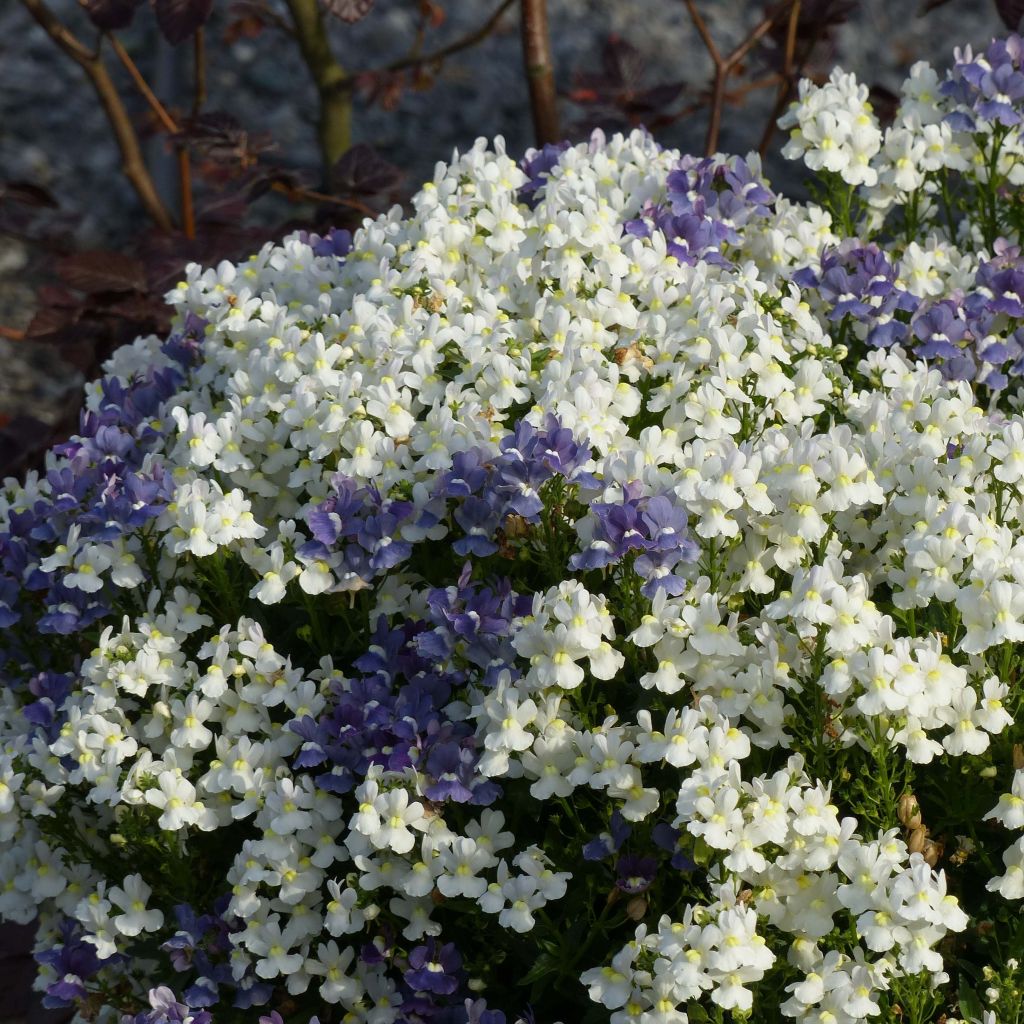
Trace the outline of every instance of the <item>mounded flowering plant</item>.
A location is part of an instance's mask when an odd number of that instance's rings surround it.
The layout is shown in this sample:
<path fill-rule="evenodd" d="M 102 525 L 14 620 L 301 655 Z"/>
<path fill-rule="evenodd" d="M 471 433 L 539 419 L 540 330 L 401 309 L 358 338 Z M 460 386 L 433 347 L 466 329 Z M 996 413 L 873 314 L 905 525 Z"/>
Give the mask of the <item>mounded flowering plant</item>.
<path fill-rule="evenodd" d="M 946 77 L 915 65 L 893 124 L 882 129 L 852 76 L 801 88 L 786 152 L 815 171 L 816 204 L 775 195 L 754 158 L 683 158 L 641 133 L 533 151 L 520 163 L 482 142 L 437 170 L 412 203 L 348 234 L 294 235 L 237 266 L 191 267 L 172 293 L 177 331 L 119 350 L 89 393 L 79 435 L 52 453 L 45 473 L 6 483 L 0 503 L 0 916 L 38 923 L 39 986 L 48 1005 L 125 1023 L 424 1024 L 775 1022 L 1019 1023 L 1024 985 L 1024 716 L 1020 645 L 1024 635 L 1024 259 L 1020 254 L 1024 43 L 1012 36 L 977 56 L 963 51 Z"/>

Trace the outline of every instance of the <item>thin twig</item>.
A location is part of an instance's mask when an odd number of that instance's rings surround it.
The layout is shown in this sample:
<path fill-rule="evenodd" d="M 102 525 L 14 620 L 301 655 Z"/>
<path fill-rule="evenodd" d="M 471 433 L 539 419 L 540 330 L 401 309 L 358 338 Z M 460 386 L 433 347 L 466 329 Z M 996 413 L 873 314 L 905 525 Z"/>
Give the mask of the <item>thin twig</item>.
<path fill-rule="evenodd" d="M 717 67 L 721 62 L 721 57 L 714 41 L 708 29 L 693 0 L 685 0 L 686 7 L 695 26 L 702 39 L 709 54 Z"/>
<path fill-rule="evenodd" d="M 340 206 L 353 209 L 370 217 L 376 216 L 375 212 L 367 205 L 356 199 L 350 199 L 281 182 L 274 182 L 271 187 L 274 191 L 282 193 L 290 200 L 296 202 L 306 201 Z"/>
<path fill-rule="evenodd" d="M 21 0 L 29 13 L 59 47 L 83 69 L 95 91 L 110 124 L 122 157 L 122 169 L 150 218 L 161 230 L 170 231 L 173 227 L 173 220 L 161 200 L 143 158 L 137 135 L 115 85 L 99 52 L 91 50 L 80 42 L 41 0 Z"/>
<path fill-rule="evenodd" d="M 546 0 L 521 0 L 521 25 L 524 63 L 529 90 L 536 142 L 538 146 L 558 141 L 560 136 L 553 62 L 548 24 Z"/>
<path fill-rule="evenodd" d="M 786 9 L 786 5 L 782 4 L 772 13 L 764 18 L 751 32 L 729 55 L 725 62 L 730 69 L 740 62 L 772 27 Z"/>
<path fill-rule="evenodd" d="M 110 44 L 115 54 L 128 72 L 134 84 L 160 122 L 165 131 L 173 135 L 179 134 L 179 127 L 151 88 L 132 58 L 118 39 L 110 35 Z"/>
<path fill-rule="evenodd" d="M 751 31 L 727 56 L 723 57 L 717 47 L 706 24 L 701 16 L 694 0 L 684 0 L 689 14 L 711 58 L 714 68 L 705 151 L 708 156 L 717 151 L 723 109 L 727 95 L 727 81 L 737 67 L 758 42 L 767 34 L 778 19 L 799 0 L 786 0 L 763 18 Z"/>
<path fill-rule="evenodd" d="M 23 0 L 24 5 L 33 17 L 60 48 L 78 63 L 82 65 L 98 59 L 98 51 L 91 50 L 79 41 L 73 34 L 41 0 Z"/>
<path fill-rule="evenodd" d="M 762 158 L 766 153 L 777 126 L 777 122 L 792 94 L 794 82 L 794 64 L 800 11 L 801 7 L 801 0 L 794 0 L 790 10 L 787 28 L 782 77 L 773 107 L 765 127 L 758 149 Z"/>
<path fill-rule="evenodd" d="M 416 56 L 411 55 L 398 59 L 385 66 L 382 71 L 393 72 L 416 66 L 435 64 L 460 51 L 470 47 L 483 40 L 495 29 L 503 15 L 518 0 L 503 0 L 485 22 L 472 31 L 431 53 Z M 351 75 L 348 79 L 350 85 L 355 83 L 359 75 Z"/>
<path fill-rule="evenodd" d="M 26 331 L 21 329 L 12 328 L 4 325 L 0 325 L 0 337 L 15 341 L 23 341 L 26 337 Z"/>
<path fill-rule="evenodd" d="M 739 103 L 750 93 L 778 84 L 783 76 L 778 72 L 774 72 L 760 78 L 747 82 L 733 90 L 728 91 L 725 98 L 726 102 L 732 104 Z"/>
<path fill-rule="evenodd" d="M 352 91 L 362 78 L 369 74 L 378 73 L 392 73 L 420 66 L 427 66 L 439 64 L 449 57 L 480 42 L 494 31 L 505 12 L 520 0 L 504 0 L 481 25 L 448 44 L 426 54 L 417 54 L 412 52 L 385 65 L 378 69 L 371 69 L 345 75 L 333 87 L 338 91 Z"/>
<path fill-rule="evenodd" d="M 115 53 L 128 72 L 136 87 L 156 116 L 164 130 L 173 136 L 180 136 L 180 127 L 155 94 L 134 61 L 117 38 L 111 35 L 110 40 Z M 180 137 L 175 144 L 179 175 L 180 198 L 182 230 L 188 239 L 195 239 L 196 229 L 189 147 Z"/>
<path fill-rule="evenodd" d="M 791 76 L 795 50 L 801 4 L 801 0 L 794 0 L 789 15 L 785 48 L 783 73 Z"/>

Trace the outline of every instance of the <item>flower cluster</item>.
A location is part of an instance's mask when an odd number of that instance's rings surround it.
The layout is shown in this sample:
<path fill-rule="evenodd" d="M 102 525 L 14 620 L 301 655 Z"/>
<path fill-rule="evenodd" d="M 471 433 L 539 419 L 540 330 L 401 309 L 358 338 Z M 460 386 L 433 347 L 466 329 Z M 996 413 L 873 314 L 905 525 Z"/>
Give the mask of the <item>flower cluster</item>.
<path fill-rule="evenodd" d="M 661 148 L 643 132 L 533 150 L 521 164 L 483 141 L 438 169 L 411 202 L 349 232 L 297 233 L 235 265 L 191 266 L 170 294 L 178 330 L 119 350 L 89 392 L 78 436 L 51 453 L 44 471 L 0 489 L 0 916 L 37 925 L 38 986 L 46 1001 L 132 1024 L 210 1024 L 219 1018 L 349 1024 L 808 1022 L 996 1020 L 1019 994 L 1017 901 L 1024 898 L 1024 692 L 1024 416 L 1024 269 L 1019 252 L 1020 40 L 1013 38 L 939 76 L 916 65 L 894 123 L 883 131 L 851 75 L 800 88 L 788 150 L 818 172 L 819 203 L 793 203 L 771 191 L 755 157 L 691 159 Z"/>

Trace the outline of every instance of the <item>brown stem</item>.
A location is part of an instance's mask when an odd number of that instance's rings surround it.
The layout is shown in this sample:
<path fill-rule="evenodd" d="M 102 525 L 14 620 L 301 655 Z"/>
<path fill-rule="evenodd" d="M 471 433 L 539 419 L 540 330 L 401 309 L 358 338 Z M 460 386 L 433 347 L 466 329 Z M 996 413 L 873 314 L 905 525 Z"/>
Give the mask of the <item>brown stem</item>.
<path fill-rule="evenodd" d="M 538 146 L 559 141 L 560 135 L 553 62 L 548 24 L 546 0 L 521 0 L 521 23 L 524 64 L 528 83 L 536 142 Z"/>
<path fill-rule="evenodd" d="M 87 76 L 106 114 L 121 154 L 123 172 L 131 184 L 148 215 L 159 228 L 166 231 L 173 230 L 173 220 L 161 201 L 143 158 L 137 135 L 115 85 L 99 52 L 88 49 L 64 26 L 42 0 L 21 0 L 29 13 L 59 47 L 81 67 Z"/>
<path fill-rule="evenodd" d="M 378 72 L 396 72 L 416 67 L 435 65 L 449 57 L 480 42 L 493 32 L 500 22 L 502 17 L 518 0 L 501 0 L 501 2 L 488 18 L 476 28 L 436 50 L 423 54 L 417 53 L 415 47 L 410 53 L 374 70 Z M 376 72 L 371 70 L 343 75 L 334 87 L 337 92 L 350 92 L 354 90 L 362 76 Z M 292 34 L 296 33 L 289 29 Z"/>
<path fill-rule="evenodd" d="M 128 72 L 134 84 L 160 122 L 165 131 L 171 134 L 177 134 L 180 128 L 152 90 L 145 78 L 134 61 L 120 42 L 115 36 L 109 36 L 110 44 L 115 54 Z"/>
<path fill-rule="evenodd" d="M 16 341 L 24 340 L 26 336 L 26 331 L 10 327 L 0 324 L 0 337 Z"/>
<path fill-rule="evenodd" d="M 351 146 L 352 102 L 345 72 L 332 53 L 318 0 L 285 0 L 290 12 L 299 49 L 308 68 L 319 96 L 320 106 L 318 132 L 325 182 L 331 169 L 340 157 Z"/>
<path fill-rule="evenodd" d="M 322 203 L 350 208 L 370 217 L 375 217 L 375 212 L 364 203 L 356 199 L 350 199 L 282 182 L 276 182 L 271 186 L 274 191 L 282 193 L 292 202 L 307 202 Z"/>
<path fill-rule="evenodd" d="M 717 152 L 718 143 L 729 70 L 719 64 L 715 69 L 705 146 L 705 154 L 709 156 Z"/>
<path fill-rule="evenodd" d="M 716 67 L 721 64 L 721 56 L 708 29 L 693 0 L 684 0 L 689 14 Z"/>
<path fill-rule="evenodd" d="M 172 135 L 180 135 L 180 127 L 155 94 L 134 61 L 117 38 L 111 35 L 110 40 L 115 53 L 128 72 L 138 90 L 154 113 L 165 131 Z M 193 193 L 189 150 L 187 144 L 180 140 L 176 144 L 179 178 L 182 229 L 187 238 L 195 239 L 195 219 Z"/>
<path fill-rule="evenodd" d="M 763 38 L 783 13 L 800 0 L 787 0 L 763 18 L 747 36 L 725 58 L 721 55 L 696 5 L 695 0 L 684 0 L 688 12 L 711 58 L 714 68 L 708 124 L 705 145 L 705 155 L 711 155 L 717 150 L 723 109 L 726 100 L 728 79 L 751 49 Z"/>
<path fill-rule="evenodd" d="M 789 13 L 783 67 L 778 92 L 759 144 L 758 151 L 764 157 L 776 129 L 778 120 L 786 106 L 792 93 L 794 82 L 794 65 L 801 0 L 794 0 Z"/>
<path fill-rule="evenodd" d="M 779 84 L 781 77 L 780 73 L 775 72 L 748 82 L 726 93 L 725 101 L 730 104 L 735 104 L 740 102 L 750 93 Z"/>
<path fill-rule="evenodd" d="M 393 72 L 417 66 L 436 64 L 446 58 L 483 40 L 495 29 L 505 13 L 517 0 L 503 0 L 485 22 L 463 36 L 428 54 L 418 55 L 412 54 L 389 63 L 383 70 Z M 357 76 L 353 75 L 346 80 L 350 85 L 354 85 Z"/>
<path fill-rule="evenodd" d="M 725 61 L 730 70 L 738 64 L 771 28 L 785 10 L 787 5 L 783 4 L 772 13 L 764 18 L 751 32 L 729 55 Z"/>

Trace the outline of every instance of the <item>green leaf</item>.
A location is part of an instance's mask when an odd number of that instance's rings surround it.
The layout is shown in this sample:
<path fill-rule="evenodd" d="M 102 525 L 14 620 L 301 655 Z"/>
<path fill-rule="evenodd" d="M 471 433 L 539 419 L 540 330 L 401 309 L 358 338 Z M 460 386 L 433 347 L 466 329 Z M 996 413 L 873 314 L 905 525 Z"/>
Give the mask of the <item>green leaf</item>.
<path fill-rule="evenodd" d="M 984 1013 L 984 1007 L 977 993 L 961 974 L 959 982 L 958 992 L 959 1010 L 961 1015 L 968 1020 L 972 1018 L 982 1021 Z"/>
<path fill-rule="evenodd" d="M 521 979 L 520 984 L 525 985 L 532 983 L 558 971 L 561 960 L 555 952 L 544 952 L 538 958 L 528 973 Z"/>

